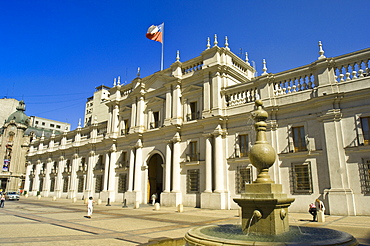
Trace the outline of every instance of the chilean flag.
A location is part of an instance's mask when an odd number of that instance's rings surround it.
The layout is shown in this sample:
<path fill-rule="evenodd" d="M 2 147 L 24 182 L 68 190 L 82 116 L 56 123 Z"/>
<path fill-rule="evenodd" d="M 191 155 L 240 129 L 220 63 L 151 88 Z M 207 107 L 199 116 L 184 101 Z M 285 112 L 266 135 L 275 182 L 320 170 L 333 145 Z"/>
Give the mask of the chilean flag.
<path fill-rule="evenodd" d="M 157 41 L 162 43 L 163 39 L 163 33 L 164 23 L 161 24 L 157 26 L 153 25 L 148 28 L 146 35 L 147 38 L 151 40 Z"/>

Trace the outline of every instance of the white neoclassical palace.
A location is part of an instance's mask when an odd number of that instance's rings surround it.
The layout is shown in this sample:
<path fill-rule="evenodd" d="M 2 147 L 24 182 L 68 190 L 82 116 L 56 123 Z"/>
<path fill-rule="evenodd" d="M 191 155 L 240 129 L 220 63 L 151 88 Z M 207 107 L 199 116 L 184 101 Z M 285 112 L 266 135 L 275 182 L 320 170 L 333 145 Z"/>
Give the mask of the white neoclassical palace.
<path fill-rule="evenodd" d="M 251 117 L 255 99 L 261 99 L 269 115 L 267 135 L 269 141 L 276 150 L 278 159 L 269 172 L 274 181 L 283 185 L 284 192 L 296 199 L 290 210 L 297 212 L 307 212 L 309 204 L 318 198 L 324 202 L 328 213 L 336 215 L 370 215 L 370 137 L 369 133 L 370 115 L 370 48 L 332 58 L 326 58 L 320 42 L 318 59 L 310 64 L 275 74 L 267 72 L 265 60 L 261 76 L 255 76 L 256 72 L 247 59 L 243 60 L 229 50 L 227 42 L 224 47 L 219 47 L 215 39 L 214 46 L 209 45 L 198 57 L 184 62 L 180 61 L 179 54 L 171 67 L 143 78 L 139 76 L 128 84 L 115 83 L 112 88 L 104 87 L 110 93 L 100 102 L 89 98 L 89 114 L 95 102 L 106 105 L 107 117 L 96 115 L 84 126 L 58 136 L 36 138 L 32 141 L 27 158 L 25 190 L 31 195 L 51 196 L 82 199 L 90 196 L 103 201 L 122 202 L 126 200 L 128 204 L 145 204 L 149 202 L 152 194 L 157 193 L 161 206 L 175 206 L 179 205 L 217 209 L 234 209 L 238 206 L 232 201 L 245 190 L 245 184 L 254 181 L 258 172 L 250 163 L 248 151 L 255 140 L 254 122 Z"/>

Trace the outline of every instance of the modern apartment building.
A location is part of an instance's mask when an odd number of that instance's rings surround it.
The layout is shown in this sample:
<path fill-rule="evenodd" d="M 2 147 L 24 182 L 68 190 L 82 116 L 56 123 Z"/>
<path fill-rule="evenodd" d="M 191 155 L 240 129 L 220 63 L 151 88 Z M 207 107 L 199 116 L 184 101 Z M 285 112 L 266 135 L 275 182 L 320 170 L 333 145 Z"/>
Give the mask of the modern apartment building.
<path fill-rule="evenodd" d="M 27 165 L 25 189 L 35 196 L 39 190 L 43 196 L 51 196 L 82 199 L 91 196 L 107 201 L 125 201 L 136 206 L 149 202 L 152 194 L 156 193 L 162 206 L 175 206 L 180 205 L 216 209 L 237 209 L 233 198 L 240 197 L 247 183 L 253 182 L 258 172 L 250 163 L 248 152 L 255 139 L 254 121 L 251 116 L 256 98 L 263 101 L 265 110 L 269 113 L 267 134 L 268 140 L 277 152 L 277 161 L 269 171 L 273 180 L 283 185 L 284 192 L 295 198 L 290 211 L 306 212 L 309 204 L 317 198 L 324 201 L 327 213 L 339 215 L 369 215 L 370 189 L 370 72 L 369 68 L 370 48 L 335 57 L 326 58 L 320 45 L 319 58 L 310 64 L 274 74 L 268 73 L 265 65 L 261 75 L 255 78 L 255 69 L 247 62 L 231 52 L 228 46 L 219 47 L 216 42 L 213 47 L 208 47 L 199 56 L 184 62 L 178 57 L 170 67 L 143 78 L 137 77 L 128 85 L 117 84 L 110 88 L 104 103 L 108 109 L 106 121 L 93 120 L 84 127 L 56 136 L 32 141 L 27 158 Z"/>
<path fill-rule="evenodd" d="M 89 126 L 91 125 L 93 121 L 102 122 L 107 121 L 109 116 L 108 112 L 108 108 L 106 104 L 106 103 L 109 99 L 109 91 L 110 87 L 102 85 L 95 88 L 95 91 L 93 96 L 88 98 L 86 104 L 85 108 L 84 123 L 84 127 Z"/>

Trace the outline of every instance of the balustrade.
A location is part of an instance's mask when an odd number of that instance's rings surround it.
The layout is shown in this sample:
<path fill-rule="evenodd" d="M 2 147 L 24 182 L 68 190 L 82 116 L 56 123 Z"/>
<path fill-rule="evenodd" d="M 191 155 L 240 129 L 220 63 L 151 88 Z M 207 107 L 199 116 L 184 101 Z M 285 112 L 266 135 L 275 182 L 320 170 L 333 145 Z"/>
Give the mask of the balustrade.
<path fill-rule="evenodd" d="M 203 65 L 203 62 L 198 62 L 200 63 L 193 64 L 182 69 L 183 74 L 185 74 L 196 71 L 201 70 Z"/>
<path fill-rule="evenodd" d="M 281 80 L 275 83 L 274 84 L 274 93 L 276 96 L 293 93 L 300 91 L 311 89 L 315 88 L 314 77 L 312 73 L 308 74 L 299 74 L 293 77 Z"/>
<path fill-rule="evenodd" d="M 369 58 L 366 59 L 360 58 L 360 60 L 343 64 L 342 65 L 338 62 L 339 64 L 336 63 L 337 66 L 334 68 L 335 78 L 337 82 L 341 82 L 354 80 L 360 78 L 367 77 L 365 76 L 370 76 L 369 60 L 370 60 Z"/>
<path fill-rule="evenodd" d="M 226 102 L 228 107 L 239 105 L 251 102 L 253 102 L 258 99 L 260 98 L 259 93 L 257 88 L 251 88 L 249 89 L 245 89 L 241 91 L 231 93 L 231 94 L 226 95 Z"/>

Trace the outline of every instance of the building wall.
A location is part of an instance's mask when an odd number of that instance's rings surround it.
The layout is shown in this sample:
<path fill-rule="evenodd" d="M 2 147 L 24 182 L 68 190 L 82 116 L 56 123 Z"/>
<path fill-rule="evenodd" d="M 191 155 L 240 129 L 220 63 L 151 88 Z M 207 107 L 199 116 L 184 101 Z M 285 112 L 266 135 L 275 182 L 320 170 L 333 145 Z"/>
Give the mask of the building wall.
<path fill-rule="evenodd" d="M 35 127 L 39 129 L 43 129 L 59 131 L 59 132 L 70 131 L 70 125 L 71 124 L 58 121 L 47 119 L 35 116 L 30 116 L 30 125 L 31 127 Z"/>
<path fill-rule="evenodd" d="M 105 103 L 109 98 L 109 91 L 110 87 L 109 87 L 102 85 L 100 86 L 95 88 L 96 90 L 93 96 L 87 99 L 87 101 L 85 107 L 84 126 L 88 126 L 90 125 L 95 121 L 99 122 L 97 123 L 103 122 L 108 120 L 108 109 Z"/>
<path fill-rule="evenodd" d="M 10 115 L 11 114 L 16 111 L 16 107 L 18 106 L 19 102 L 18 100 L 10 98 L 3 98 L 1 99 L 0 100 L 0 127 L 2 127 L 5 121 L 6 120 L 7 120 Z"/>
<path fill-rule="evenodd" d="M 215 46 L 202 52 L 200 56 L 182 63 L 177 61 L 167 69 L 144 78 L 137 78 L 127 85 L 116 85 L 109 90 L 109 98 L 105 104 L 107 108 L 107 121 L 101 122 L 95 121 L 90 125 L 51 139 L 37 139 L 32 142 L 28 157 L 26 188 L 35 195 L 39 189 L 37 183 L 40 178 L 48 180 L 48 170 L 43 170 L 41 164 L 56 161 L 59 168 L 56 172 L 55 191 L 50 191 L 49 186 L 42 187 L 44 196 L 73 197 L 81 198 L 92 195 L 103 200 L 118 201 L 125 199 L 130 204 L 147 203 L 159 185 L 160 201 L 163 206 L 191 206 L 216 209 L 236 209 L 237 205 L 232 201 L 243 192 L 245 182 L 251 182 L 257 177 L 257 169 L 251 166 L 247 151 L 256 139 L 252 114 L 255 99 L 261 99 L 269 115 L 267 135 L 268 140 L 277 152 L 277 160 L 269 172 L 273 180 L 283 185 L 284 192 L 295 199 L 290 211 L 306 212 L 309 203 L 318 198 L 324 201 L 328 213 L 340 215 L 369 215 L 366 205 L 369 201 L 369 178 L 365 163 L 370 157 L 368 137 L 365 126 L 361 125 L 361 119 L 370 116 L 368 95 L 370 91 L 369 67 L 370 49 L 360 51 L 333 58 L 322 58 L 308 65 L 275 74 L 266 73 L 254 78 L 255 71 L 248 63 L 241 60 L 227 48 Z M 85 177 L 84 191 L 77 191 L 78 176 Z M 69 179 L 63 191 L 62 177 Z M 118 186 L 125 184 L 123 191 Z"/>

